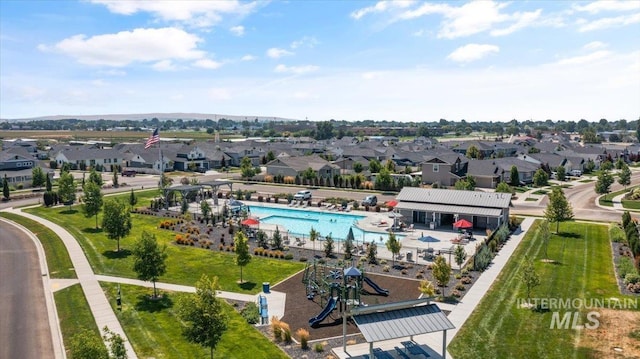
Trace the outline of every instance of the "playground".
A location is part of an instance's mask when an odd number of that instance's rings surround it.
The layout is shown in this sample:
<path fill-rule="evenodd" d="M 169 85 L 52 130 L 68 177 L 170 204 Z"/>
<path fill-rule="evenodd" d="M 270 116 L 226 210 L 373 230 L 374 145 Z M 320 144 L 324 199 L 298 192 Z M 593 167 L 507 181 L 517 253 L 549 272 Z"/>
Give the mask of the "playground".
<path fill-rule="evenodd" d="M 361 277 L 350 277 L 349 274 L 356 274 L 353 268 L 336 267 L 310 263 L 304 271 L 274 286 L 274 290 L 286 293 L 285 315 L 281 320 L 289 324 L 292 329 L 304 328 L 309 331 L 311 341 L 339 336 L 343 335 L 342 314 L 341 309 L 344 310 L 359 302 L 367 305 L 380 304 L 415 299 L 419 297 L 420 293 L 418 289 L 419 281 L 365 272 L 360 272 Z M 360 334 L 353 321 L 349 321 L 347 327 L 347 335 Z M 347 268 L 347 277 L 343 275 Z"/>

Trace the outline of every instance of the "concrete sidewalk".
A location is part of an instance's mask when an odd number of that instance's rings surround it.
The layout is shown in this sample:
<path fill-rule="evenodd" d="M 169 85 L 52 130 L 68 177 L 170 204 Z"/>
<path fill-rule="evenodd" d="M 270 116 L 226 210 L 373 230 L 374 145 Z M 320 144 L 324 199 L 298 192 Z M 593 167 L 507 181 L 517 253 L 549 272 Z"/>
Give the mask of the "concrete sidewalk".
<path fill-rule="evenodd" d="M 526 233 L 534 222 L 535 218 L 527 217 L 521 224 L 520 230 L 511 236 L 509 240 L 498 253 L 494 258 L 490 267 L 482 273 L 478 279 L 464 297 L 457 305 L 453 306 L 447 304 L 435 303 L 444 310 L 451 310 L 447 318 L 454 324 L 455 328 L 447 332 L 446 343 L 449 344 L 480 302 L 510 258 Z M 420 335 L 413 338 L 415 342 L 422 345 L 426 345 L 434 351 L 428 354 L 433 358 L 441 358 L 442 354 L 443 336 L 441 331 L 433 333 Z M 366 344 L 348 345 L 346 354 L 341 348 L 334 348 L 333 351 L 339 358 L 348 358 L 368 354 L 370 347 Z M 383 350 L 392 349 L 396 346 L 402 347 L 401 342 L 407 340 L 407 338 L 399 338 L 377 343 L 374 345 L 383 349 Z M 447 351 L 447 357 L 451 357 L 449 353 Z"/>
<path fill-rule="evenodd" d="M 120 335 L 125 341 L 128 358 L 133 359 L 137 359 L 137 356 L 116 316 L 99 284 L 97 279 L 82 249 L 76 240 L 67 230 L 60 226 L 43 218 L 22 212 L 21 209 L 10 208 L 5 211 L 20 215 L 40 223 L 54 231 L 61 239 L 66 247 L 76 272 L 77 276 L 97 325 L 100 330 L 106 326 L 112 331 Z"/>

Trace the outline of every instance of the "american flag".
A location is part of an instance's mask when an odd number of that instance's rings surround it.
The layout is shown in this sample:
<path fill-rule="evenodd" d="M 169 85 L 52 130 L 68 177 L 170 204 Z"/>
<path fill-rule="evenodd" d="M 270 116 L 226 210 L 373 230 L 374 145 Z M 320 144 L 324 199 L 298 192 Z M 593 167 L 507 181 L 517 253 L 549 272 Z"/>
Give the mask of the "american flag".
<path fill-rule="evenodd" d="M 156 128 L 152 134 L 148 139 L 145 144 L 145 147 L 143 148 L 147 149 L 150 148 L 153 144 L 158 143 L 160 140 L 158 128 Z"/>

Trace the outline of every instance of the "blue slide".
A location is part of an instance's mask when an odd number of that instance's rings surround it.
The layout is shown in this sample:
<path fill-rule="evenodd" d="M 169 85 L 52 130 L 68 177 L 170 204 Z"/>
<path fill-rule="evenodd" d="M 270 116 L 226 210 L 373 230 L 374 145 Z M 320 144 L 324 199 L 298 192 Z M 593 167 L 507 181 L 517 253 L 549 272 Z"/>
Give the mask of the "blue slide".
<path fill-rule="evenodd" d="M 326 306 L 321 313 L 317 316 L 313 318 L 309 319 L 309 324 L 312 328 L 316 326 L 326 318 L 336 307 L 337 302 L 336 298 L 332 297 L 333 298 L 330 298 Z"/>
<path fill-rule="evenodd" d="M 380 288 L 378 285 L 369 278 L 368 277 L 364 277 L 364 281 L 375 290 L 376 293 L 381 295 L 388 296 L 389 294 L 389 290 Z"/>

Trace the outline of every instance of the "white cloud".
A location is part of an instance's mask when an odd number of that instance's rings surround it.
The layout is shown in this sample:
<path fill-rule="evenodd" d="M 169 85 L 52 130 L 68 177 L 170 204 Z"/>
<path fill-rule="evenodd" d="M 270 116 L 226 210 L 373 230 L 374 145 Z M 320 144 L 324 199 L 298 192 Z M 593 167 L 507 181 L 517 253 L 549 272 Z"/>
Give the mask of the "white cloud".
<path fill-rule="evenodd" d="M 599 41 L 594 41 L 589 43 L 588 43 L 583 46 L 583 49 L 588 50 L 594 50 L 602 48 L 607 47 L 607 44 L 604 43 Z"/>
<path fill-rule="evenodd" d="M 216 69 L 220 68 L 223 64 L 224 63 L 219 62 L 209 59 L 199 59 L 193 63 L 193 65 L 200 68 L 209 69 Z"/>
<path fill-rule="evenodd" d="M 274 71 L 278 73 L 283 73 L 302 74 L 316 71 L 320 68 L 319 67 L 314 65 L 294 66 L 289 67 L 285 65 L 281 64 L 278 64 L 274 70 Z"/>
<path fill-rule="evenodd" d="M 577 23 L 581 26 L 578 29 L 579 32 L 585 32 L 615 27 L 619 27 L 633 24 L 640 23 L 640 13 L 635 13 L 637 14 L 623 15 L 615 17 L 607 17 L 598 19 L 590 22 L 583 19 L 579 19 Z"/>
<path fill-rule="evenodd" d="M 365 15 L 373 13 L 382 13 L 394 8 L 397 9 L 407 8 L 408 7 L 415 3 L 416 1 L 408 0 L 406 1 L 378 1 L 375 5 L 368 7 L 363 8 L 355 11 L 350 14 L 351 17 L 357 20 L 361 19 Z"/>
<path fill-rule="evenodd" d="M 276 59 L 280 58 L 284 56 L 289 56 L 294 54 L 294 53 L 285 49 L 277 48 L 271 48 L 267 50 L 267 56 L 271 58 Z"/>
<path fill-rule="evenodd" d="M 244 55 L 241 59 L 241 61 L 251 61 L 256 60 L 256 57 L 252 55 L 248 54 L 246 55 Z"/>
<path fill-rule="evenodd" d="M 557 62 L 557 64 L 562 65 L 581 65 L 591 63 L 598 60 L 603 59 L 607 57 L 611 54 L 610 52 L 605 50 L 601 50 L 585 55 L 567 58 L 562 59 Z"/>
<path fill-rule="evenodd" d="M 88 38 L 84 35 L 75 35 L 59 42 L 51 47 L 55 50 L 75 58 L 78 62 L 89 65 L 100 65 L 116 67 L 122 67 L 135 62 L 154 62 L 166 60 L 189 60 L 202 58 L 205 53 L 197 49 L 198 43 L 202 41 L 199 37 L 176 28 L 170 28 L 148 29 L 140 28 L 132 31 L 124 31 L 113 34 L 98 35 Z"/>
<path fill-rule="evenodd" d="M 230 100 L 232 97 L 228 88 L 210 88 L 207 93 L 209 98 L 215 100 Z"/>
<path fill-rule="evenodd" d="M 118 69 L 110 69 L 106 70 L 102 70 L 98 71 L 98 74 L 102 75 L 113 76 L 125 76 L 127 73 L 125 71 Z"/>
<path fill-rule="evenodd" d="M 640 10 L 640 2 L 633 0 L 618 1 L 614 0 L 602 0 L 598 1 L 592 2 L 586 5 L 574 5 L 573 7 L 576 11 L 585 12 L 589 13 L 594 14 L 604 11 L 629 11 Z"/>
<path fill-rule="evenodd" d="M 236 36 L 238 36 L 240 37 L 244 35 L 245 31 L 245 30 L 244 26 L 238 25 L 240 26 L 235 26 L 230 28 L 229 31 Z"/>
<path fill-rule="evenodd" d="M 484 44 L 469 44 L 458 48 L 446 57 L 453 61 L 462 63 L 466 63 L 474 61 L 479 60 L 493 53 L 499 53 L 499 47 L 494 45 Z"/>
<path fill-rule="evenodd" d="M 501 36 L 510 34 L 516 31 L 530 26 L 534 24 L 539 21 L 542 11 L 543 10 L 539 9 L 532 12 L 528 12 L 520 13 L 518 12 L 513 14 L 512 17 L 514 21 L 511 25 L 505 28 L 491 30 L 490 34 L 494 36 Z"/>
<path fill-rule="evenodd" d="M 312 48 L 319 43 L 318 42 L 314 37 L 310 37 L 306 36 L 301 39 L 296 41 L 293 41 L 290 45 L 291 49 L 296 49 L 300 47 L 305 47 Z"/>
<path fill-rule="evenodd" d="M 176 65 L 170 60 L 161 60 L 152 65 L 152 68 L 157 71 L 163 72 L 168 71 L 175 71 L 178 69 Z"/>
<path fill-rule="evenodd" d="M 257 3 L 253 2 L 249 3 L 242 3 L 236 0 L 214 1 L 201 1 L 193 0 L 177 1 L 173 0 L 153 1 L 123 0 L 91 0 L 92 3 L 104 5 L 112 12 L 123 15 L 132 15 L 139 12 L 146 12 L 150 13 L 155 17 L 165 21 L 177 21 L 184 22 L 197 27 L 209 27 L 218 23 L 222 20 L 222 16 L 226 14 L 233 14 L 242 16 L 252 12 L 257 7 Z"/>
<path fill-rule="evenodd" d="M 94 79 L 96 80 L 92 80 L 91 83 L 92 85 L 98 87 L 102 87 L 106 85 L 106 82 L 102 79 Z"/>

